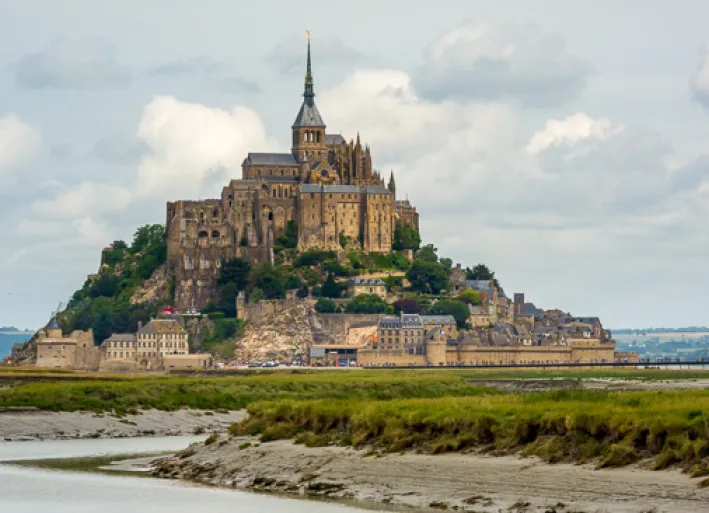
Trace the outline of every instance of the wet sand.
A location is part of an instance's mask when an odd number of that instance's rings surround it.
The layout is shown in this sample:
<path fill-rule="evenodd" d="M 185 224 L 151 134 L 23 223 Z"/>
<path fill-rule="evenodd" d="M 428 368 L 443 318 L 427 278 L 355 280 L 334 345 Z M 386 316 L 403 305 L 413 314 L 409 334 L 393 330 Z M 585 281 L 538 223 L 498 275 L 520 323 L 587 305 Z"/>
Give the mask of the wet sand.
<path fill-rule="evenodd" d="M 378 456 L 352 449 L 337 447 L 309 448 L 285 440 L 259 444 L 252 439 L 223 437 L 210 445 L 196 444 L 176 456 L 158 460 L 153 474 L 160 477 L 182 479 L 224 487 L 283 493 L 309 497 L 318 496 L 364 504 L 415 508 L 425 510 L 449 510 L 492 513 L 503 511 L 559 513 L 583 512 L 654 513 L 705 513 L 709 507 L 709 490 L 698 487 L 699 479 L 691 479 L 677 471 L 648 471 L 638 466 L 607 470 L 594 470 L 591 466 L 563 464 L 550 465 L 533 458 L 498 457 L 469 454 L 425 455 L 412 453 Z"/>
<path fill-rule="evenodd" d="M 98 414 L 90 412 L 49 412 L 31 410 L 27 411 L 0 411 L 0 441 L 54 440 L 92 438 L 116 438 L 146 436 L 171 436 L 200 434 L 214 431 L 223 432 L 233 423 L 242 420 L 246 414 L 241 411 L 224 413 L 186 410 L 171 412 L 152 410 L 146 410 L 135 415 L 115 416 L 108 413 Z"/>

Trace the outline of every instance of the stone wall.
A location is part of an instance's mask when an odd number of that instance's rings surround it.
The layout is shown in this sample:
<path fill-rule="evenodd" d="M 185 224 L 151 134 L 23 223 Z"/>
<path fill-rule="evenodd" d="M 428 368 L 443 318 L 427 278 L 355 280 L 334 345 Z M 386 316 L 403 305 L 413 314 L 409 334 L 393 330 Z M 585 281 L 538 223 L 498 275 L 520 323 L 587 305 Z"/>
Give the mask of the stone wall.
<path fill-rule="evenodd" d="M 493 365 L 531 363 L 546 364 L 614 362 L 617 357 L 614 344 L 600 344 L 596 341 L 595 345 L 586 345 L 578 347 L 570 346 L 511 346 L 497 347 L 464 345 L 458 346 L 449 346 L 439 343 L 428 343 L 426 349 L 426 355 L 412 355 L 406 354 L 405 350 L 374 350 L 368 349 L 358 351 L 358 363 L 362 365 L 392 365 L 401 366 L 430 364 L 436 366 L 461 364 L 470 365 L 493 364 Z"/>

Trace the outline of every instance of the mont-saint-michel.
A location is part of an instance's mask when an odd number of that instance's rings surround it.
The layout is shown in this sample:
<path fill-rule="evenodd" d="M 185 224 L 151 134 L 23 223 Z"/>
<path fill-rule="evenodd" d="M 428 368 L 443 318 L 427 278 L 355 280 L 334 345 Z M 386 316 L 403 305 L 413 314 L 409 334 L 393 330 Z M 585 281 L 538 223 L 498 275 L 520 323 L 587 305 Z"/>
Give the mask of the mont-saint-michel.
<path fill-rule="evenodd" d="M 508 291 L 493 262 L 459 262 L 441 254 L 424 228 L 429 211 L 396 187 L 408 170 L 384 171 L 377 167 L 377 139 L 369 141 L 365 132 L 342 135 L 329 128 L 316 104 L 317 49 L 308 36 L 302 101 L 290 129 L 290 152 L 245 154 L 240 177 L 232 176 L 217 198 L 198 199 L 198 194 L 168 199 L 164 223 L 139 226 L 130 241 L 108 241 L 82 286 L 53 312 L 28 342 L 16 344 L 0 370 L 0 496 L 19 511 L 91 505 L 123 508 L 228 511 L 332 511 L 331 501 L 369 509 L 394 510 L 542 513 L 690 513 L 706 511 L 709 495 L 709 376 L 699 355 L 691 369 L 641 359 L 631 348 L 647 349 L 648 341 L 633 339 L 627 351 L 617 351 L 613 334 L 594 313 L 543 308 L 534 303 L 535 291 Z M 142 472 L 155 479 L 136 480 L 110 473 Z M 209 487 L 170 487 L 169 479 L 204 484 Z M 67 470 L 104 473 L 88 477 Z"/>
<path fill-rule="evenodd" d="M 573 315 L 561 310 L 544 310 L 525 300 L 525 293 L 507 294 L 492 270 L 483 264 L 464 266 L 438 254 L 434 245 L 421 243 L 418 211 L 411 200 L 398 198 L 394 172 L 385 179 L 375 166 L 375 152 L 358 134 L 352 140 L 330 132 L 316 104 L 313 58 L 308 40 L 302 101 L 291 127 L 291 151 L 287 153 L 248 153 L 243 160 L 241 178 L 233 178 L 223 189 L 219 198 L 199 200 L 181 199 L 167 203 L 165 224 L 139 228 L 131 245 L 118 240 L 102 251 L 100 268 L 24 349 L 16 352 L 17 361 L 34 360 L 39 367 L 114 370 L 194 369 L 212 367 L 215 356 L 222 366 L 276 363 L 327 366 L 436 366 L 632 362 L 638 358 L 634 353 L 616 353 L 614 339 L 598 317 Z"/>

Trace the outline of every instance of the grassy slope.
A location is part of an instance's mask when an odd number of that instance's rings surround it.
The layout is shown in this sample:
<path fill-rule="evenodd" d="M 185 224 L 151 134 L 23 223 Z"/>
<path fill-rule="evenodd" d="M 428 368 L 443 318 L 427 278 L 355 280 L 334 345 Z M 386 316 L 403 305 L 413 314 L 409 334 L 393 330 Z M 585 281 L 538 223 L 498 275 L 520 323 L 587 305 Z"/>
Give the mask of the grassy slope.
<path fill-rule="evenodd" d="M 396 399 L 389 401 L 343 401 L 333 400 L 299 401 L 285 400 L 256 403 L 249 407 L 250 418 L 231 427 L 232 434 L 261 435 L 263 441 L 290 438 L 314 446 L 335 443 L 346 445 L 375 447 L 386 451 L 419 450 L 438 453 L 475 448 L 506 453 L 522 451 L 528 455 L 536 455 L 547 461 L 597 462 L 599 467 L 623 466 L 645 458 L 652 458 L 653 468 L 660 469 L 677 464 L 695 476 L 709 475 L 709 391 L 655 392 L 603 392 L 576 390 L 562 390 L 518 395 L 480 393 L 475 396 L 431 399 Z"/>

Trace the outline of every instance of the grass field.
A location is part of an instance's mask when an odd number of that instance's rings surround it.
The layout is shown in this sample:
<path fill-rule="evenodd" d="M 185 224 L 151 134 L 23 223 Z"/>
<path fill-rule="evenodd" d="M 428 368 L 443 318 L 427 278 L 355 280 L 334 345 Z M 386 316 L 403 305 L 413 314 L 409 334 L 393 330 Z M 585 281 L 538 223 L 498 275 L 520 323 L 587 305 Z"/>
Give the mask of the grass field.
<path fill-rule="evenodd" d="M 277 399 L 319 399 L 384 400 L 408 398 L 435 398 L 447 396 L 455 397 L 498 393 L 481 387 L 471 380 L 517 379 L 602 378 L 657 381 L 709 378 L 709 372 L 617 369 L 549 370 L 479 370 L 457 369 L 407 370 L 341 370 L 335 371 L 300 369 L 277 371 L 240 371 L 223 376 L 195 377 L 60 372 L 26 369 L 22 370 L 2 370 L 0 374 L 0 407 L 27 406 L 56 411 L 91 410 L 96 411 L 123 411 L 134 408 L 154 408 L 164 410 L 172 410 L 183 407 L 206 409 L 239 409 L 257 401 Z"/>
<path fill-rule="evenodd" d="M 300 401 L 285 400 L 256 403 L 249 406 L 250 416 L 244 421 L 231 427 L 234 435 L 260 435 L 263 441 L 294 438 L 298 442 L 313 446 L 335 444 L 372 447 L 387 451 L 417 450 L 435 453 L 480 449 L 497 453 L 522 452 L 527 455 L 536 455 L 548 462 L 595 462 L 600 467 L 624 466 L 649 457 L 655 470 L 678 465 L 696 477 L 709 475 L 709 391 L 683 391 L 603 392 L 580 390 L 561 390 L 526 394 L 501 394 L 479 393 L 473 396 L 430 399 L 394 399 L 389 401 L 335 400 Z"/>
<path fill-rule="evenodd" d="M 52 411 L 112 411 L 118 414 L 135 413 L 142 408 L 173 410 L 185 407 L 208 410 L 249 408 L 250 417 L 232 427 L 232 434 L 260 435 L 264 441 L 289 437 L 309 445 L 338 444 L 371 447 L 387 451 L 417 450 L 434 453 L 472 449 L 537 455 L 548 461 L 595 461 L 600 467 L 625 465 L 643 458 L 651 458 L 656 469 L 677 465 L 696 476 L 709 475 L 709 390 L 656 390 L 615 392 L 566 389 L 547 392 L 513 393 L 480 386 L 477 380 L 528 379 L 596 379 L 641 380 L 650 382 L 707 379 L 709 372 L 623 369 L 543 370 L 486 369 L 374 370 L 317 370 L 243 371 L 204 376 L 159 376 L 60 372 L 16 369 L 0 372 L 0 408 L 29 406 Z"/>

